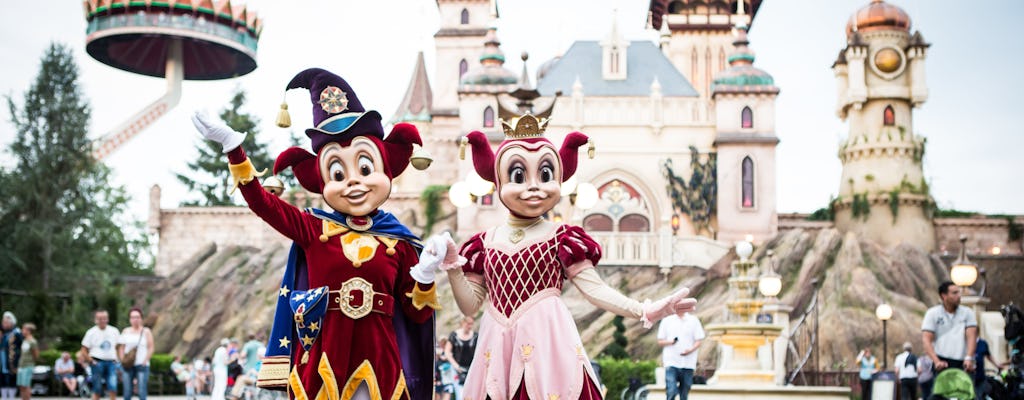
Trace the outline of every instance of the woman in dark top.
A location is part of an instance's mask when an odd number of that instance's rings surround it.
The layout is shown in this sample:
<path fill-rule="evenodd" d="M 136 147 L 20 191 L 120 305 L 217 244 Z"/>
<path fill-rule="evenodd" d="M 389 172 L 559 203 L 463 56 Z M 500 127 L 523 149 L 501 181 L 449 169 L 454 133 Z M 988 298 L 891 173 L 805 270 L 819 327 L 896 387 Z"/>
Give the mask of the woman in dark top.
<path fill-rule="evenodd" d="M 452 332 L 449 336 L 445 351 L 449 361 L 458 372 L 459 385 L 463 385 L 475 352 L 478 336 L 477 332 L 473 331 L 474 318 L 470 316 L 465 316 L 462 321 L 459 328 Z"/>

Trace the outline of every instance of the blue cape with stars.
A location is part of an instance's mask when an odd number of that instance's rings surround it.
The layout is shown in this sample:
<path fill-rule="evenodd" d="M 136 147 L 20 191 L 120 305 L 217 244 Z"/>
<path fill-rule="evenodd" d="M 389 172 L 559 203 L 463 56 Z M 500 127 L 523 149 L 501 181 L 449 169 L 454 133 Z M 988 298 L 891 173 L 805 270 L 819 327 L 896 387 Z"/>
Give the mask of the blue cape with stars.
<path fill-rule="evenodd" d="M 432 398 L 433 388 L 434 337 L 435 321 L 433 316 L 427 321 L 421 324 L 412 322 L 397 305 L 393 317 L 393 324 L 406 383 L 412 399 Z M 287 356 L 294 362 L 293 351 L 302 346 L 297 332 L 289 297 L 285 292 L 309 290 L 308 269 L 304 250 L 293 242 L 289 255 L 285 273 L 283 277 L 270 336 L 266 352 L 266 357 Z M 420 239 L 399 222 L 393 214 L 378 210 L 372 217 L 372 226 L 363 232 L 380 236 L 404 240 L 411 244 L 418 252 L 422 250 Z M 347 228 L 346 215 L 335 211 L 331 212 L 313 208 L 306 208 L 307 212 L 318 218 L 330 221 Z"/>

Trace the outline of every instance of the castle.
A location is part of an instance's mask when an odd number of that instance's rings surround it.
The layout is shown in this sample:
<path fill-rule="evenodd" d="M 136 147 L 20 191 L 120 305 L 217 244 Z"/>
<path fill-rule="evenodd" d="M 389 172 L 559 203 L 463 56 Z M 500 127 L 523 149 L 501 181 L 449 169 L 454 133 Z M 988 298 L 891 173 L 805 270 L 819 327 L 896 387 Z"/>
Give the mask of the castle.
<path fill-rule="evenodd" d="M 422 53 L 415 61 L 407 91 L 389 123 L 415 123 L 435 163 L 426 171 L 408 170 L 395 181 L 395 193 L 384 207 L 418 230 L 431 223 L 435 232 L 449 228 L 460 239 L 503 222 L 507 213 L 486 187 L 467 198 L 471 205 L 455 208 L 439 190 L 458 183 L 480 186 L 469 161 L 459 161 L 459 140 L 470 131 L 480 130 L 497 143 L 502 136 L 499 118 L 509 110 L 551 113 L 547 136 L 556 144 L 570 131 L 581 131 L 594 139 L 596 158 L 580 160 L 576 183 L 567 183 L 562 203 L 548 217 L 584 226 L 605 248 L 602 266 L 692 266 L 706 268 L 722 258 L 737 240 L 768 241 L 781 230 L 832 227 L 857 232 L 886 246 L 906 241 L 927 250 L 956 252 L 958 235 L 970 231 L 974 252 L 1002 243 L 1004 254 L 1020 254 L 1021 249 L 1004 236 L 1019 220 L 933 219 L 934 202 L 928 193 L 921 165 L 925 139 L 914 134 L 912 109 L 927 100 L 924 63 L 928 45 L 919 32 L 910 33 L 910 19 L 902 9 L 876 0 L 854 13 L 847 28 L 847 44 L 832 67 L 839 87 L 837 113 L 851 128 L 838 154 L 844 166 L 837 197 L 833 202 L 834 221 L 808 222 L 805 214 L 778 216 L 776 209 L 775 149 L 779 142 L 775 127 L 775 100 L 780 91 L 770 74 L 757 68 L 747 35 L 762 1 L 650 0 L 648 24 L 659 31 L 658 42 L 624 39 L 613 20 L 602 40 L 576 40 L 561 56 L 540 63 L 532 77 L 525 65 L 519 74 L 505 67 L 506 58 L 495 23 L 498 8 L 492 0 L 437 0 L 442 25 L 434 36 L 436 65 L 430 82 Z M 158 189 L 153 196 L 149 227 L 160 233 L 156 272 L 163 276 L 200 241 L 252 245 L 282 239 L 243 208 L 160 210 Z M 213 238 L 221 229 L 200 229 L 225 223 L 253 226 Z M 425 202 L 435 201 L 433 215 L 424 214 Z M 304 204 L 311 202 L 301 193 L 295 193 Z"/>

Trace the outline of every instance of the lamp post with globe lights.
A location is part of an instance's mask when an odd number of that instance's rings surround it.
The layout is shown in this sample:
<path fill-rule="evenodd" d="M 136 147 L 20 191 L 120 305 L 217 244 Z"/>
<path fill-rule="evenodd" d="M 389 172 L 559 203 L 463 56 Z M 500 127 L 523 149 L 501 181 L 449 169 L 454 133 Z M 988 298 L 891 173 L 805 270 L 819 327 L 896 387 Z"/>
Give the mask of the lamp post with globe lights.
<path fill-rule="evenodd" d="M 966 253 L 966 247 L 967 235 L 961 235 L 959 239 L 961 243 L 961 248 L 958 258 L 952 264 L 950 268 L 950 278 L 953 283 L 966 289 L 974 284 L 978 277 L 978 270 L 977 265 L 969 260 Z"/>
<path fill-rule="evenodd" d="M 758 288 L 760 293 L 772 302 L 777 301 L 776 296 L 781 292 L 782 284 L 781 277 L 774 269 L 774 251 L 769 250 L 765 253 L 768 257 L 768 268 L 760 277 Z"/>
<path fill-rule="evenodd" d="M 878 319 L 882 321 L 883 331 L 883 366 L 882 370 L 887 370 L 887 362 L 888 358 L 887 351 L 887 321 L 893 317 L 893 308 L 885 302 L 883 302 L 876 307 L 875 314 Z"/>

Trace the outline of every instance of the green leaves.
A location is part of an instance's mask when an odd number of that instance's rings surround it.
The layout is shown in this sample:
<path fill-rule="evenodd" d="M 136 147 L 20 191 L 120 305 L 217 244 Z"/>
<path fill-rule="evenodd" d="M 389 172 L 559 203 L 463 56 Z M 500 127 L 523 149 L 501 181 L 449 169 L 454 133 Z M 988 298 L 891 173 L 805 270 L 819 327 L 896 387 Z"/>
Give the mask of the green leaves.
<path fill-rule="evenodd" d="M 112 286 L 115 278 L 125 274 L 148 273 L 138 259 L 148 246 L 139 223 L 125 217 L 128 197 L 123 188 L 109 184 L 110 170 L 91 157 L 92 143 L 88 136 L 90 108 L 78 85 L 78 69 L 69 47 L 54 43 L 46 50 L 41 61 L 39 74 L 24 95 L 19 106 L 9 95 L 6 100 L 17 135 L 8 149 L 15 161 L 13 168 L 0 170 L 0 246 L 0 276 L 17 278 L 0 280 L 0 290 L 4 290 L 5 306 L 28 314 L 46 332 L 46 324 L 51 324 L 49 334 L 58 334 L 66 317 L 59 314 L 75 303 L 75 296 L 92 298 L 85 307 L 95 308 L 95 295 Z"/>
<path fill-rule="evenodd" d="M 233 196 L 228 194 L 231 188 L 227 157 L 223 154 L 219 144 L 201 139 L 196 147 L 199 153 L 195 160 L 187 164 L 189 171 L 176 174 L 177 179 L 188 188 L 194 199 L 181 202 L 183 206 L 233 206 L 241 204 Z M 248 133 L 241 146 L 257 170 L 261 171 L 265 168 L 272 169 L 274 160 L 268 153 L 267 145 L 256 141 L 259 119 L 252 115 L 242 111 L 246 98 L 245 92 L 239 88 L 231 99 L 228 107 L 221 111 L 220 118 L 230 127 L 238 132 Z"/>

